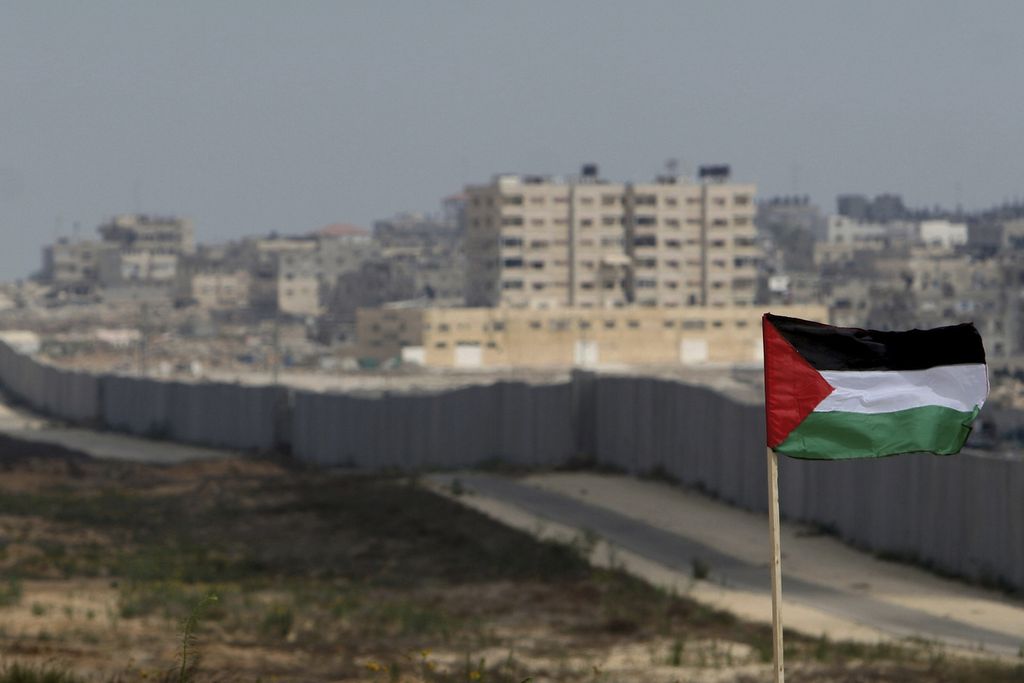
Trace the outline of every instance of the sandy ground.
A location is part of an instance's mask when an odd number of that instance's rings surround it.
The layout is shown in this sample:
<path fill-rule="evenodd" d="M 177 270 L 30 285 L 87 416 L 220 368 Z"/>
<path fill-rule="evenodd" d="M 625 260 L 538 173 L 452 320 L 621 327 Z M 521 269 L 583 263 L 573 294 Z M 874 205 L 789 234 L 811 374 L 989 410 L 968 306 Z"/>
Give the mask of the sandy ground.
<path fill-rule="evenodd" d="M 800 524 L 782 524 L 783 572 L 787 579 L 798 579 L 856 597 L 910 609 L 937 618 L 945 617 L 1007 636 L 1003 644 L 982 646 L 968 639 L 944 638 L 947 643 L 961 649 L 981 649 L 1016 658 L 1020 650 L 1005 641 L 1024 643 L 1024 603 L 1000 593 L 945 579 L 909 565 L 883 561 L 852 548 L 831 537 L 811 533 Z M 700 494 L 663 483 L 637 480 L 626 476 L 585 473 L 554 473 L 529 476 L 521 481 L 533 487 L 610 510 L 654 528 L 661 529 L 690 538 L 724 554 L 767 569 L 767 521 L 764 515 L 738 510 Z M 691 573 L 680 572 L 620 548 L 599 544 L 594 553 L 594 561 L 614 561 L 655 584 L 674 589 L 754 621 L 770 621 L 770 595 L 694 580 Z M 908 636 L 816 607 L 806 602 L 783 598 L 784 625 L 811 635 L 826 634 L 829 638 L 871 641 Z M 582 529 L 566 527 L 495 497 L 464 495 L 459 500 L 504 522 L 537 534 L 568 538 L 579 535 Z"/>

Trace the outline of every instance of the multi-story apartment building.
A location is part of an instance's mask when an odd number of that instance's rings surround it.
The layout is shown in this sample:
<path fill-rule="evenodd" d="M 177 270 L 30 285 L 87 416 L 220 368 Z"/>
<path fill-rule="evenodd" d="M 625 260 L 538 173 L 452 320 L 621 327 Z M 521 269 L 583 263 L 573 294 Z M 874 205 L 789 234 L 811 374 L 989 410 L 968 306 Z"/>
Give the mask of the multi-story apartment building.
<path fill-rule="evenodd" d="M 190 296 L 200 308 L 208 310 L 240 310 L 249 306 L 250 294 L 250 277 L 248 272 L 242 271 L 209 270 L 204 272 L 197 272 L 190 275 L 187 283 Z"/>
<path fill-rule="evenodd" d="M 105 288 L 120 287 L 129 282 L 161 283 L 173 280 L 181 258 L 195 252 L 194 231 L 190 220 L 173 217 L 158 217 L 140 214 L 126 214 L 117 216 L 98 227 L 101 240 L 60 240 L 44 248 L 41 279 L 59 287 L 74 285 Z"/>
<path fill-rule="evenodd" d="M 57 286 L 87 282 L 94 283 L 98 278 L 102 254 L 110 251 L 113 247 L 106 243 L 94 240 L 72 241 L 62 239 L 43 248 L 43 267 L 40 275 L 43 280 Z"/>
<path fill-rule="evenodd" d="M 109 222 L 99 226 L 98 230 L 105 242 L 116 244 L 128 249 L 167 253 L 192 254 L 195 250 L 194 228 L 190 220 L 177 217 L 167 217 L 142 214 L 124 214 L 113 217 Z"/>
<path fill-rule="evenodd" d="M 468 262 L 466 303 L 471 306 L 556 307 L 616 307 L 630 304 L 667 307 L 752 305 L 755 299 L 758 250 L 754 220 L 754 186 L 728 183 L 726 170 L 716 166 L 702 170 L 702 182 L 690 182 L 670 175 L 648 184 L 616 183 L 600 180 L 595 166 L 585 166 L 580 176 L 567 180 L 538 176 L 498 176 L 489 184 L 466 188 L 465 237 Z"/>

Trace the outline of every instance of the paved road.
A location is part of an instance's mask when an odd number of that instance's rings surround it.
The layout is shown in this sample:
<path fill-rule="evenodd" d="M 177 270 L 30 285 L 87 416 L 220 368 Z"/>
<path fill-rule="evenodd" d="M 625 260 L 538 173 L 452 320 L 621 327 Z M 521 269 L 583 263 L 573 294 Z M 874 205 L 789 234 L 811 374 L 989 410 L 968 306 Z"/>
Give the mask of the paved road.
<path fill-rule="evenodd" d="M 463 486 L 479 495 L 513 505 L 538 517 L 578 529 L 588 529 L 620 548 L 630 551 L 681 574 L 690 575 L 693 560 L 698 558 L 710 568 L 709 579 L 730 588 L 755 594 L 771 594 L 767 564 L 755 565 L 681 534 L 659 528 L 611 510 L 512 479 L 488 474 L 460 473 L 458 477 Z M 784 575 L 783 592 L 787 599 L 857 624 L 867 625 L 895 637 L 917 637 L 944 642 L 961 647 L 977 647 L 982 643 L 987 650 L 1016 655 L 1024 639 L 1024 633 L 1008 633 L 925 612 L 849 591 Z M 434 484 L 444 485 L 452 480 L 453 475 L 433 475 Z"/>

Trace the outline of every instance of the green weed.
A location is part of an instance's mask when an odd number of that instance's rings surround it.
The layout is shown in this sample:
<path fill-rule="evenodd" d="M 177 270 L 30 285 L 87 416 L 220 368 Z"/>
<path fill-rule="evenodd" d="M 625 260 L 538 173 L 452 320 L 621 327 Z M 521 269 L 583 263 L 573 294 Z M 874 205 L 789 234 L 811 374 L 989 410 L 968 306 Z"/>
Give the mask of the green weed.
<path fill-rule="evenodd" d="M 277 639 L 283 639 L 288 635 L 292 628 L 294 621 L 294 614 L 292 608 L 288 606 L 278 604 L 272 606 L 265 614 L 260 626 L 260 630 L 265 636 Z"/>
<path fill-rule="evenodd" d="M 84 680 L 65 670 L 54 668 L 50 666 L 34 667 L 17 664 L 11 664 L 0 670 L 0 683 L 84 683 Z"/>
<path fill-rule="evenodd" d="M 192 678 L 191 673 L 195 670 L 189 668 L 189 655 L 190 649 L 194 649 L 195 631 L 198 625 L 200 614 L 204 607 L 219 600 L 215 593 L 210 593 L 196 604 L 191 613 L 183 623 L 181 643 L 181 660 L 178 679 L 179 683 L 184 683 Z"/>
<path fill-rule="evenodd" d="M 0 607 L 14 606 L 20 603 L 23 592 L 21 581 L 16 578 L 11 578 L 4 584 L 0 584 Z"/>

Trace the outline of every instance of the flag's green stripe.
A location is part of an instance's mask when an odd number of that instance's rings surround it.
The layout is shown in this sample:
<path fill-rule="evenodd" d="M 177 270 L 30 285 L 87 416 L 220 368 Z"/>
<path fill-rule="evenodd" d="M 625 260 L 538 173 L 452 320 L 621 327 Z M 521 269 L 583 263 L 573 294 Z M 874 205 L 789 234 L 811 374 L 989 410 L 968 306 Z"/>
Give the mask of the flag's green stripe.
<path fill-rule="evenodd" d="M 971 424 L 978 413 L 978 408 L 968 413 L 937 406 L 927 406 L 894 412 L 870 414 L 843 412 L 813 412 L 774 450 L 793 457 L 815 459 L 840 459 L 878 457 L 903 453 L 925 451 L 943 455 L 956 453 L 960 450 L 971 430 Z"/>

